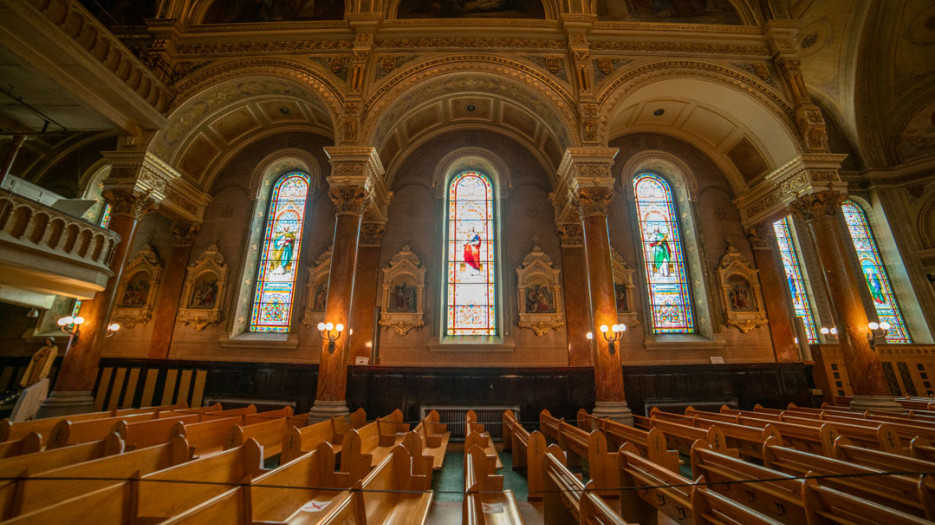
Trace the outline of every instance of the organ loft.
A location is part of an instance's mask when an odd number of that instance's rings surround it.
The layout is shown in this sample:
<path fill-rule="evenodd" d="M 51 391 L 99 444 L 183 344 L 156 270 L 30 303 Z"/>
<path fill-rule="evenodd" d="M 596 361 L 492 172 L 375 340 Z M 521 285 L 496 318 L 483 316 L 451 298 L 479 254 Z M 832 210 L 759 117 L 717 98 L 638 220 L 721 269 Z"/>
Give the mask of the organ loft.
<path fill-rule="evenodd" d="M 15 523 L 925 523 L 935 515 L 935 6 L 924 0 L 0 0 L 0 400 L 0 521 Z"/>

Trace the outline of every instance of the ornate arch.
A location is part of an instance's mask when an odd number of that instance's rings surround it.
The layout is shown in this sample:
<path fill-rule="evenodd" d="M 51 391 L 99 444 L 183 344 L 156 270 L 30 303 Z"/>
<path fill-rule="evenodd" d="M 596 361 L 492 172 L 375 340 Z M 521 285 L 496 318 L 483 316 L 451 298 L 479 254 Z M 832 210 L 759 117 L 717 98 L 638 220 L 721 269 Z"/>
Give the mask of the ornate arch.
<path fill-rule="evenodd" d="M 485 148 L 473 147 L 464 147 L 452 151 L 440 159 L 433 170 L 432 185 L 436 198 L 442 198 L 447 187 L 448 180 L 456 173 L 470 169 L 475 169 L 484 173 L 493 179 L 497 199 L 501 199 L 507 196 L 512 185 L 512 176 L 508 164 L 495 153 Z"/>

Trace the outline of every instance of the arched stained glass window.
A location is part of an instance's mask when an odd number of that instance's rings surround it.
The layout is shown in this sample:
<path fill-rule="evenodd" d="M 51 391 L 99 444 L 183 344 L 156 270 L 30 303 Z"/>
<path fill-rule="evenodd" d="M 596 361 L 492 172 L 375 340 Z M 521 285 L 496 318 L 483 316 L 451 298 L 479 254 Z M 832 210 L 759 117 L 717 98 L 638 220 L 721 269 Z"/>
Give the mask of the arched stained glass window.
<path fill-rule="evenodd" d="M 801 263 L 794 240 L 791 220 L 788 216 L 776 222 L 773 225 L 787 282 L 792 300 L 795 315 L 803 319 L 809 343 L 819 343 L 816 326 L 812 313 L 811 303 L 805 285 L 805 281 L 802 274 Z"/>
<path fill-rule="evenodd" d="M 298 265 L 297 261 L 301 247 L 305 208 L 310 178 L 304 173 L 295 172 L 284 175 L 273 187 L 261 253 L 255 296 L 249 330 L 253 332 L 289 332 Z"/>
<path fill-rule="evenodd" d="M 643 250 L 654 333 L 658 334 L 677 333 L 694 333 L 695 329 L 688 280 L 678 219 L 670 185 L 663 177 L 653 174 L 645 173 L 635 177 L 633 182 Z"/>
<path fill-rule="evenodd" d="M 469 170 L 455 175 L 449 183 L 447 209 L 448 214 L 446 258 L 447 280 L 445 301 L 446 309 L 445 336 L 497 336 L 496 273 L 496 244 L 495 215 L 492 183 L 489 177 L 477 171 Z"/>
<path fill-rule="evenodd" d="M 880 322 L 886 322 L 891 324 L 885 340 L 890 343 L 911 343 L 910 336 L 895 296 L 878 248 L 863 209 L 850 199 L 842 203 L 842 208 L 847 226 L 853 243 Z"/>

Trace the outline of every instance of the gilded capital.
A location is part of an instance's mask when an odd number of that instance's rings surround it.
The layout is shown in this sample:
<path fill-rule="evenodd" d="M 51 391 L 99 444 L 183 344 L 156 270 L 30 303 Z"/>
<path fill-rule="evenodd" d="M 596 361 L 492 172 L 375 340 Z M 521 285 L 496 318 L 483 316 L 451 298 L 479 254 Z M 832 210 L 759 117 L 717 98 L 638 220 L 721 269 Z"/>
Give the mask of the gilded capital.
<path fill-rule="evenodd" d="M 606 216 L 608 212 L 608 207 L 614 196 L 614 192 L 613 188 L 602 186 L 596 186 L 592 187 L 579 187 L 575 195 L 578 205 L 579 212 L 582 217 L 597 216 Z"/>
<path fill-rule="evenodd" d="M 840 204 L 847 197 L 844 193 L 833 191 L 821 191 L 803 195 L 794 201 L 790 203 L 789 207 L 792 212 L 801 215 L 805 220 L 809 221 L 824 217 L 833 217 L 840 208 Z"/>
<path fill-rule="evenodd" d="M 107 189 L 103 193 L 106 200 L 112 205 L 114 214 L 129 216 L 136 220 L 140 220 L 149 212 L 155 210 L 158 206 L 158 200 L 148 192 L 144 193 L 132 190 L 112 189 Z"/>
<path fill-rule="evenodd" d="M 382 237 L 385 230 L 385 223 L 381 222 L 372 222 L 366 221 L 362 223 L 360 231 L 360 239 L 359 243 L 362 247 L 366 246 L 375 247 L 379 247 L 381 243 Z"/>
<path fill-rule="evenodd" d="M 337 208 L 336 212 L 338 215 L 347 214 L 362 215 L 370 200 L 370 194 L 363 186 L 351 185 L 341 185 L 343 186 L 332 187 L 329 191 L 330 198 Z"/>
<path fill-rule="evenodd" d="M 561 243 L 562 247 L 578 247 L 583 246 L 584 242 L 582 225 L 579 221 L 578 223 L 560 223 L 556 225 L 556 227 Z"/>
<path fill-rule="evenodd" d="M 200 224 L 189 222 L 175 222 L 171 227 L 171 232 L 175 239 L 175 244 L 179 246 L 191 246 L 200 229 Z"/>
<path fill-rule="evenodd" d="M 774 245 L 775 231 L 772 223 L 767 221 L 745 228 L 745 232 L 751 245 L 754 250 L 770 250 Z"/>

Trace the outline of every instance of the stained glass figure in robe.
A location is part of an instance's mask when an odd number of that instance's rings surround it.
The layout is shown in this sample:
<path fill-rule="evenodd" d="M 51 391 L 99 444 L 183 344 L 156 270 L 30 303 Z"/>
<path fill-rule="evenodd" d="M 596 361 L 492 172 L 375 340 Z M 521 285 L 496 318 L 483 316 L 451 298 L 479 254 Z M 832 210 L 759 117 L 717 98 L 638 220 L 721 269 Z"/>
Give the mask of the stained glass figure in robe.
<path fill-rule="evenodd" d="M 249 330 L 253 332 L 289 332 L 297 271 L 297 259 L 300 252 L 309 179 L 306 174 L 296 172 L 284 176 L 273 186 L 259 266 L 256 291 Z"/>
<path fill-rule="evenodd" d="M 841 204 L 846 223 L 863 273 L 872 298 L 875 309 L 880 322 L 887 322 L 890 326 L 886 338 L 887 343 L 911 343 L 911 339 L 880 255 L 879 250 L 863 209 L 853 201 L 847 200 Z"/>
<path fill-rule="evenodd" d="M 469 169 L 453 177 L 448 187 L 447 255 L 446 304 L 445 334 L 449 336 L 477 335 L 488 336 L 497 335 L 496 310 L 496 300 L 495 221 L 492 182 L 485 174 Z"/>
<path fill-rule="evenodd" d="M 786 217 L 773 224 L 780 255 L 791 296 L 795 315 L 802 318 L 809 343 L 819 343 L 818 334 L 812 313 L 810 300 L 805 285 L 797 249 L 793 239 L 792 225 L 790 217 Z"/>
<path fill-rule="evenodd" d="M 675 333 L 693 333 L 695 329 L 687 275 L 678 221 L 671 189 L 667 181 L 658 175 L 648 173 L 637 176 L 633 181 L 646 271 L 648 292 L 653 324 L 653 332 L 658 334 Z"/>

